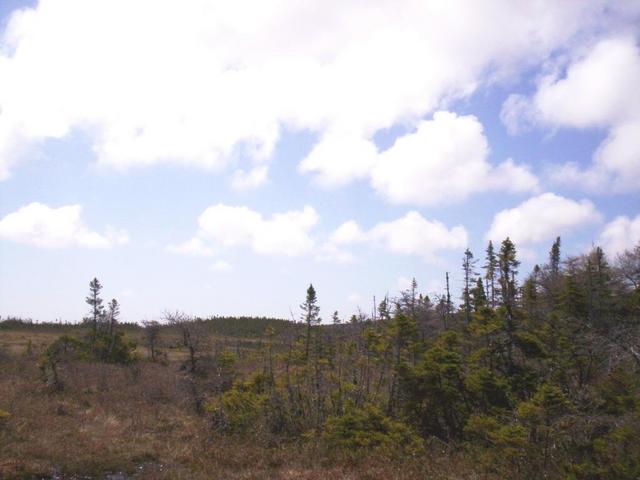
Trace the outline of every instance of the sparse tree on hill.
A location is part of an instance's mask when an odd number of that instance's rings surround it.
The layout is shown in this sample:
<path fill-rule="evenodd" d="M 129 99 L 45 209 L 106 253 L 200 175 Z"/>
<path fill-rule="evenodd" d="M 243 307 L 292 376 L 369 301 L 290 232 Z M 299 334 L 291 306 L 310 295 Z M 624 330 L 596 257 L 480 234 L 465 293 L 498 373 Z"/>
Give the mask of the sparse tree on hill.
<path fill-rule="evenodd" d="M 86 302 L 91 308 L 90 313 L 92 321 L 92 328 L 93 336 L 97 335 L 98 327 L 98 323 L 104 312 L 104 308 L 102 305 L 103 301 L 100 297 L 100 293 L 103 287 L 97 278 L 95 278 L 89 283 L 90 293 L 86 298 Z"/>
<path fill-rule="evenodd" d="M 299 306 L 302 310 L 302 319 L 307 326 L 305 344 L 305 358 L 309 358 L 310 343 L 311 337 L 311 330 L 313 325 L 319 324 L 321 320 L 319 316 L 319 312 L 320 308 L 317 304 L 317 300 L 316 291 L 311 283 L 307 289 L 305 302 Z"/>
<path fill-rule="evenodd" d="M 471 320 L 471 313 L 472 309 L 471 302 L 471 293 L 473 278 L 477 273 L 474 269 L 477 260 L 474 260 L 473 254 L 468 247 L 464 252 L 463 261 L 463 267 L 464 285 L 462 298 L 466 321 L 468 324 Z"/>
<path fill-rule="evenodd" d="M 496 303 L 496 276 L 498 268 L 498 261 L 494 249 L 492 241 L 489 241 L 486 252 L 485 263 L 483 267 L 485 270 L 485 278 L 486 286 L 485 290 L 491 307 L 495 309 Z"/>

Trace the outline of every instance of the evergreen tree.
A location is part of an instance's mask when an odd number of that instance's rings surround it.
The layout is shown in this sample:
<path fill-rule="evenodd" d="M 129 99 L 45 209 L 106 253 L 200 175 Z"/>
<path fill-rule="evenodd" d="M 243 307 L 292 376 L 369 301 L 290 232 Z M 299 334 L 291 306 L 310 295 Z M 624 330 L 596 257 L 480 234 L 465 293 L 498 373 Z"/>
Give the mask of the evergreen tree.
<path fill-rule="evenodd" d="M 508 236 L 502 243 L 500 251 L 498 255 L 500 294 L 502 303 L 505 313 L 505 326 L 507 337 L 507 358 L 509 371 L 512 371 L 514 366 L 513 353 L 516 326 L 515 319 L 515 312 L 517 288 L 516 277 L 518 270 L 519 262 L 516 258 L 516 248 Z"/>
<path fill-rule="evenodd" d="M 119 302 L 115 299 L 113 299 L 109 302 L 108 307 L 107 317 L 109 320 L 109 336 L 111 337 L 114 332 L 116 323 L 117 325 L 117 320 L 120 314 L 120 307 Z"/>
<path fill-rule="evenodd" d="M 462 268 L 463 266 L 464 285 L 462 298 L 464 311 L 467 324 L 471 321 L 471 313 L 472 309 L 471 300 L 471 291 L 473 278 L 477 273 L 474 269 L 477 259 L 475 261 L 472 253 L 468 247 L 464 252 Z"/>
<path fill-rule="evenodd" d="M 471 306 L 474 312 L 478 312 L 482 308 L 486 306 L 487 300 L 483 282 L 481 278 L 477 277 L 475 283 L 475 287 L 471 291 Z"/>
<path fill-rule="evenodd" d="M 378 313 L 379 319 L 383 321 L 392 319 L 391 318 L 391 312 L 390 312 L 388 296 L 385 295 L 385 296 L 378 306 Z"/>
<path fill-rule="evenodd" d="M 305 358 L 309 359 L 309 354 L 311 334 L 311 330 L 312 326 L 320 323 L 319 311 L 320 309 L 317 303 L 316 291 L 311 283 L 307 289 L 305 302 L 300 305 L 302 312 L 302 319 L 307 325 L 305 348 Z"/>
<path fill-rule="evenodd" d="M 495 309 L 496 303 L 496 276 L 498 268 L 498 261 L 494 249 L 492 241 L 490 240 L 486 251 L 485 264 L 482 266 L 485 270 L 486 293 L 488 297 L 491 307 Z"/>
<path fill-rule="evenodd" d="M 608 262 L 604 253 L 600 247 L 596 247 L 589 255 L 587 260 L 588 304 L 588 313 L 589 321 L 594 325 L 600 328 L 606 326 L 610 323 L 611 289 L 610 281 L 611 277 L 611 271 Z"/>
<path fill-rule="evenodd" d="M 447 319 L 449 318 L 452 313 L 453 307 L 452 309 L 452 305 L 450 291 L 449 273 L 447 271 L 445 276 L 446 280 L 446 311 Z"/>
<path fill-rule="evenodd" d="M 500 294 L 502 304 L 510 314 L 515 305 L 517 294 L 517 287 L 516 276 L 518 272 L 517 269 L 520 263 L 516 257 L 516 248 L 508 236 L 502 243 L 498 257 Z"/>
<path fill-rule="evenodd" d="M 91 308 L 90 313 L 92 320 L 92 329 L 94 337 L 97 333 L 98 327 L 98 322 L 102 316 L 105 308 L 102 305 L 103 301 L 100 297 L 100 293 L 103 287 L 97 278 L 95 278 L 89 283 L 90 293 L 86 298 L 86 302 Z"/>
<path fill-rule="evenodd" d="M 552 245 L 552 247 L 549 255 L 550 261 L 550 268 L 551 274 L 554 279 L 559 275 L 560 267 L 560 252 L 561 238 L 558 236 Z"/>

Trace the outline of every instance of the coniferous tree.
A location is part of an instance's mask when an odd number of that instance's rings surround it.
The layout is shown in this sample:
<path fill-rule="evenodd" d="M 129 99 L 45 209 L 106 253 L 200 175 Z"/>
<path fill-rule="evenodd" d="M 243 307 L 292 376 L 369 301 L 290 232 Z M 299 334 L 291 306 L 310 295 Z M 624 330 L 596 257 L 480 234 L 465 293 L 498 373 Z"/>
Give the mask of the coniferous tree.
<path fill-rule="evenodd" d="M 508 369 L 511 371 L 514 365 L 513 354 L 513 349 L 515 341 L 515 332 L 516 328 L 515 319 L 515 313 L 517 289 L 516 277 L 518 270 L 519 262 L 516 257 L 516 248 L 508 236 L 502 243 L 500 251 L 498 255 L 499 273 L 500 295 L 505 314 L 505 326 L 507 337 L 507 351 Z"/>
<path fill-rule="evenodd" d="M 89 283 L 90 293 L 86 298 L 86 302 L 91 308 L 90 314 L 92 321 L 92 328 L 93 336 L 97 335 L 98 326 L 98 322 L 102 316 L 105 308 L 102 305 L 103 301 L 100 297 L 100 293 L 103 287 L 97 278 L 95 278 Z"/>
<path fill-rule="evenodd" d="M 390 320 L 391 316 L 391 314 L 389 306 L 389 300 L 387 295 L 385 295 L 385 296 L 378 306 L 378 316 L 381 321 Z"/>
<path fill-rule="evenodd" d="M 549 263 L 551 274 L 554 279 L 559 275 L 560 269 L 560 254 L 561 238 L 558 236 L 552 245 L 549 256 L 550 263 Z"/>
<path fill-rule="evenodd" d="M 305 347 L 305 358 L 309 359 L 309 354 L 311 335 L 311 329 L 313 325 L 320 323 L 319 311 L 319 307 L 317 304 L 317 300 L 316 291 L 311 283 L 307 289 L 305 302 L 299 306 L 302 310 L 302 320 L 307 324 Z"/>
<path fill-rule="evenodd" d="M 120 314 L 120 307 L 119 303 L 116 299 L 112 299 L 108 304 L 108 308 L 107 317 L 109 321 L 108 332 L 109 338 L 114 334 L 116 323 L 117 325 L 117 320 Z"/>
<path fill-rule="evenodd" d="M 485 261 L 487 262 L 482 266 L 485 270 L 486 293 L 491 307 L 495 309 L 496 303 L 496 278 L 498 267 L 498 261 L 494 249 L 492 241 L 489 241 L 488 248 L 487 246 Z"/>
<path fill-rule="evenodd" d="M 471 306 L 474 312 L 478 312 L 482 308 L 486 306 L 487 302 L 487 298 L 482 279 L 478 277 L 475 282 L 475 287 L 471 290 L 470 294 L 471 298 Z"/>
<path fill-rule="evenodd" d="M 451 315 L 453 309 L 452 306 L 450 291 L 449 274 L 447 271 L 445 276 L 446 280 L 446 314 L 448 319 Z"/>
<path fill-rule="evenodd" d="M 466 322 L 469 323 L 471 320 L 471 313 L 472 309 L 471 300 L 471 293 L 473 278 L 476 274 L 474 267 L 477 262 L 474 258 L 472 253 L 468 247 L 464 252 L 463 261 L 463 269 L 464 283 L 462 299 Z"/>
<path fill-rule="evenodd" d="M 508 236 L 502 243 L 500 251 L 498 255 L 499 275 L 500 295 L 502 303 L 506 310 L 511 314 L 516 302 L 517 288 L 516 276 L 518 272 L 518 267 L 520 263 L 516 257 L 516 248 Z"/>
<path fill-rule="evenodd" d="M 415 278 L 415 276 L 412 280 L 411 285 L 410 309 L 411 316 L 415 319 L 416 317 L 416 300 L 417 282 Z"/>

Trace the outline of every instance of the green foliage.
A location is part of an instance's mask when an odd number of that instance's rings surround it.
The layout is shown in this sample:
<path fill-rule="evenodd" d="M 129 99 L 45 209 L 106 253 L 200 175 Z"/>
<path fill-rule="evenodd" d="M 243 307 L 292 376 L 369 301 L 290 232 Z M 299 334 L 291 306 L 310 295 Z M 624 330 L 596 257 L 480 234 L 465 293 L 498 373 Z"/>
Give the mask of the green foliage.
<path fill-rule="evenodd" d="M 577 464 L 572 464 L 567 466 L 569 480 L 637 480 L 640 476 L 640 411 L 636 411 L 636 413 L 627 418 L 625 424 L 613 429 L 609 432 L 593 441 L 593 450 L 591 458 L 587 461 Z"/>
<path fill-rule="evenodd" d="M 256 374 L 249 380 L 235 383 L 232 388 L 221 395 L 205 403 L 205 411 L 212 413 L 214 418 L 214 423 L 219 430 L 231 433 L 246 433 L 250 431 L 257 433 L 266 411 L 268 397 L 265 393 L 268 378 L 262 374 Z"/>
<path fill-rule="evenodd" d="M 481 368 L 469 373 L 465 379 L 465 386 L 473 396 L 478 407 L 485 412 L 492 411 L 496 409 L 505 409 L 509 408 L 511 403 L 509 399 L 509 386 L 506 380 L 502 378 L 487 368 Z"/>
<path fill-rule="evenodd" d="M 399 451 L 417 451 L 420 447 L 420 440 L 407 425 L 385 416 L 379 408 L 371 404 L 366 404 L 360 408 L 350 405 L 342 416 L 331 416 L 326 421 L 322 439 L 328 448 L 353 453 L 369 452 L 373 449 L 384 454 L 388 454 Z"/>
<path fill-rule="evenodd" d="M 451 439 L 460 437 L 469 410 L 466 398 L 462 357 L 457 350 L 459 342 L 458 335 L 453 332 L 445 332 L 436 342 L 434 346 L 426 351 L 421 359 L 415 366 L 404 364 L 400 370 L 401 390 L 404 411 L 408 418 L 417 425 L 421 433 L 425 435 L 433 435 L 445 439 Z"/>
<path fill-rule="evenodd" d="M 110 335 L 103 332 L 98 332 L 89 336 L 89 345 L 86 346 L 89 350 L 89 357 L 95 360 L 99 360 L 108 363 L 126 364 L 131 363 L 134 359 L 133 353 L 136 348 L 136 342 L 128 341 L 124 338 L 124 332 L 115 332 Z"/>
<path fill-rule="evenodd" d="M 612 415 L 622 415 L 628 412 L 631 412 L 640 407 L 640 378 L 636 372 L 634 372 L 632 366 L 627 364 L 619 367 L 610 372 L 597 387 L 597 397 L 600 403 L 599 407 L 604 413 Z"/>
<path fill-rule="evenodd" d="M 500 418 L 483 415 L 472 415 L 465 426 L 465 432 L 469 440 L 466 447 L 485 472 L 494 472 L 503 471 L 514 472 L 524 463 L 527 457 L 528 445 L 528 431 L 521 425 L 504 422 Z"/>
<path fill-rule="evenodd" d="M 542 358 L 546 356 L 544 345 L 537 336 L 530 332 L 521 331 L 514 334 L 515 343 L 518 347 L 527 357 Z"/>
<path fill-rule="evenodd" d="M 550 425 L 559 417 L 568 411 L 571 407 L 570 403 L 561 389 L 556 386 L 544 384 L 540 386 L 538 390 L 531 401 L 520 403 L 516 410 L 518 416 L 526 422 L 535 425 Z"/>

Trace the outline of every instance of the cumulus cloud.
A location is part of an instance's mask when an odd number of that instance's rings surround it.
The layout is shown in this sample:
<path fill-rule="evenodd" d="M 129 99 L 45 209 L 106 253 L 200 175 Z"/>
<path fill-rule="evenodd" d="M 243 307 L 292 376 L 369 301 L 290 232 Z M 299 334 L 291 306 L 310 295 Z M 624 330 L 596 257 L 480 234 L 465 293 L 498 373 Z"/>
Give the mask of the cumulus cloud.
<path fill-rule="evenodd" d="M 607 137 L 594 154 L 591 166 L 585 170 L 574 163 L 567 163 L 552 173 L 552 178 L 563 183 L 578 183 L 591 190 L 600 191 L 630 191 L 640 189 L 640 88 L 640 51 L 633 37 L 616 37 L 600 41 L 591 49 L 568 65 L 564 77 L 555 72 L 542 78 L 532 98 L 516 95 L 511 95 L 503 105 L 501 117 L 510 132 L 515 133 L 536 125 L 566 128 L 602 128 L 608 131 Z"/>
<path fill-rule="evenodd" d="M 538 189 L 537 178 L 525 167 L 517 165 L 511 160 L 494 167 L 487 160 L 489 149 L 482 125 L 474 115 L 458 116 L 454 113 L 441 111 L 435 113 L 432 120 L 420 122 L 416 132 L 399 138 L 392 147 L 382 153 L 372 172 L 372 186 L 394 203 L 408 203 L 428 205 L 463 200 L 473 193 L 490 190 L 502 190 L 520 192 L 530 192 Z"/>
<path fill-rule="evenodd" d="M 590 200 L 575 201 L 552 193 L 545 193 L 538 196 L 531 198 L 514 208 L 502 210 L 495 215 L 487 235 L 487 239 L 499 242 L 509 237 L 517 244 L 529 244 L 547 241 L 581 226 L 598 222 L 602 217 Z"/>
<path fill-rule="evenodd" d="M 605 225 L 599 237 L 599 243 L 607 253 L 613 255 L 621 253 L 625 250 L 631 250 L 640 243 L 640 214 L 634 218 L 630 218 L 626 216 L 619 216 Z"/>
<path fill-rule="evenodd" d="M 237 169 L 234 173 L 231 182 L 232 187 L 237 190 L 246 190 L 256 188 L 263 184 L 267 181 L 268 173 L 268 165 L 261 165 L 254 167 L 248 171 L 241 169 Z"/>
<path fill-rule="evenodd" d="M 81 220 L 82 207 L 78 205 L 72 205 L 53 208 L 40 203 L 34 202 L 8 214 L 0 220 L 0 238 L 16 242 L 44 248 L 60 248 L 76 246 L 90 248 L 109 248 L 115 245 L 120 245 L 128 242 L 128 236 L 125 231 L 108 227 L 104 234 L 91 231 Z"/>
<path fill-rule="evenodd" d="M 441 250 L 464 248 L 468 242 L 467 230 L 461 225 L 449 228 L 440 222 L 428 220 L 416 211 L 411 211 L 402 217 L 389 222 L 380 222 L 368 231 L 363 231 L 355 221 L 351 220 L 340 225 L 331 235 L 325 247 L 345 253 L 344 248 L 348 246 L 365 242 L 370 245 L 382 248 L 392 253 L 418 256 L 430 262 L 435 261 L 437 252 Z"/>
<path fill-rule="evenodd" d="M 88 136 L 100 164 L 121 169 L 169 161 L 217 170 L 239 162 L 264 162 L 270 158 L 283 129 L 313 131 L 321 139 L 301 166 L 302 171 L 318 172 L 320 182 L 339 183 L 364 176 L 371 165 L 371 140 L 376 131 L 401 123 L 413 126 L 423 117 L 449 101 L 471 95 L 482 82 L 494 81 L 529 68 L 578 35 L 603 26 L 603 16 L 611 19 L 606 28 L 633 24 L 637 13 L 603 0 L 579 2 L 513 2 L 508 0 L 435 2 L 369 2 L 331 0 L 321 3 L 238 0 L 231 3 L 204 0 L 164 1 L 153 0 L 40 0 L 35 7 L 14 12 L 0 43 L 0 175 L 5 179 L 25 148 L 51 138 L 63 138 L 78 129 Z M 263 170 L 236 174 L 239 186 L 259 184 Z"/>
<path fill-rule="evenodd" d="M 180 245 L 167 247 L 171 252 L 178 253 L 211 256 L 222 249 L 236 247 L 246 247 L 258 254 L 290 256 L 297 256 L 310 252 L 314 245 L 309 231 L 318 221 L 318 215 L 312 207 L 307 206 L 300 210 L 274 214 L 269 218 L 264 218 L 262 214 L 243 206 L 231 206 L 219 204 L 207 208 L 198 218 L 198 230 L 193 238 Z"/>
<path fill-rule="evenodd" d="M 354 220 L 349 220 L 340 225 L 337 229 L 333 231 L 330 237 L 330 242 L 338 245 L 351 244 L 365 241 L 367 237 L 358 224 Z"/>

